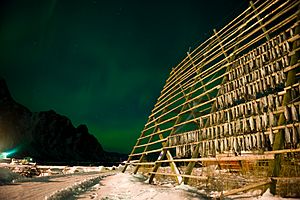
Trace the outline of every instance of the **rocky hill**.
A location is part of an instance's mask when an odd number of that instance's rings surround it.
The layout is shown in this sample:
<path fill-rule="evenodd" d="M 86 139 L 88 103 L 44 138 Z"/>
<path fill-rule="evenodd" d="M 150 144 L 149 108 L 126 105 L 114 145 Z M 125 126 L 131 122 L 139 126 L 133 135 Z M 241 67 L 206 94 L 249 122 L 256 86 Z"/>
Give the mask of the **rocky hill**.
<path fill-rule="evenodd" d="M 75 128 L 67 117 L 58 114 L 53 110 L 41 112 L 31 112 L 29 109 L 18 103 L 12 98 L 7 86 L 5 80 L 0 78 L 0 151 L 15 150 L 14 157 L 23 157 L 28 156 L 32 157 L 38 161 L 45 162 L 62 162 L 66 163 L 71 162 L 89 162 L 118 161 L 125 155 L 115 154 L 116 153 L 111 154 L 104 151 L 101 145 L 94 136 L 89 133 L 86 125 L 80 125 Z"/>

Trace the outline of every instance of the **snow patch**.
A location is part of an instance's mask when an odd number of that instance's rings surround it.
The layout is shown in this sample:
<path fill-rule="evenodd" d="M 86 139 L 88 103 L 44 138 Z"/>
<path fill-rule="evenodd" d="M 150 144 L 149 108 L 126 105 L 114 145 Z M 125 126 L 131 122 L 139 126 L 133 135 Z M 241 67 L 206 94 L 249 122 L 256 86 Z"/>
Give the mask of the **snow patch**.
<path fill-rule="evenodd" d="M 4 168 L 0 168 L 0 185 L 2 184 L 6 184 L 11 183 L 18 179 L 19 179 L 22 177 L 18 174 L 13 172 L 8 169 Z"/>

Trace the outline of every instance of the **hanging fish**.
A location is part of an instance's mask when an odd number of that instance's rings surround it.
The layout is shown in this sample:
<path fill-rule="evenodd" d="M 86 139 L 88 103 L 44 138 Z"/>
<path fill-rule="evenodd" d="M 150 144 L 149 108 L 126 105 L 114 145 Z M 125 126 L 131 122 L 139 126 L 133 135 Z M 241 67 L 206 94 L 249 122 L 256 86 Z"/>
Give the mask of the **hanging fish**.
<path fill-rule="evenodd" d="M 285 127 L 285 142 L 287 143 L 291 143 L 291 137 L 289 128 L 286 126 Z"/>
<path fill-rule="evenodd" d="M 266 146 L 266 141 L 264 132 L 262 132 L 260 133 L 261 137 L 261 142 L 262 148 L 265 148 Z"/>
<path fill-rule="evenodd" d="M 276 71 L 282 70 L 281 69 L 279 62 L 275 62 L 275 67 Z"/>
<path fill-rule="evenodd" d="M 288 122 L 290 121 L 290 114 L 289 110 L 287 106 L 284 106 L 284 115 L 287 123 Z"/>
<path fill-rule="evenodd" d="M 283 95 L 280 95 L 279 97 L 279 101 L 280 105 L 282 105 L 283 97 Z"/>
<path fill-rule="evenodd" d="M 295 121 L 299 121 L 299 114 L 297 112 L 296 108 L 294 104 L 291 105 L 292 120 Z"/>
<path fill-rule="evenodd" d="M 268 76 L 270 77 L 270 86 L 273 90 L 276 86 L 272 75 Z"/>
<path fill-rule="evenodd" d="M 279 96 L 277 95 L 275 95 L 275 101 L 276 109 L 278 109 L 281 105 L 280 101 L 279 100 Z"/>
<path fill-rule="evenodd" d="M 220 152 L 219 151 L 218 139 L 215 139 L 214 141 L 215 151 L 216 151 Z"/>
<path fill-rule="evenodd" d="M 269 110 L 269 126 L 276 126 L 275 119 L 273 112 Z"/>
<path fill-rule="evenodd" d="M 240 115 L 239 111 L 238 106 L 236 106 L 234 107 L 235 113 L 235 118 L 238 118 Z"/>
<path fill-rule="evenodd" d="M 287 42 L 286 40 L 284 44 L 287 52 L 290 52 L 290 48 L 291 50 L 288 40 Z"/>
<path fill-rule="evenodd" d="M 224 150 L 224 144 L 223 139 L 220 139 L 220 152 L 221 154 Z"/>
<path fill-rule="evenodd" d="M 262 130 L 262 126 L 261 123 L 262 125 L 260 115 L 257 115 L 256 118 L 256 124 L 257 130 L 256 128 L 257 131 Z"/>
<path fill-rule="evenodd" d="M 236 122 L 236 131 L 238 134 L 241 130 L 240 121 L 239 117 Z"/>
<path fill-rule="evenodd" d="M 274 59 L 278 58 L 277 57 L 276 53 L 276 49 L 274 48 L 273 47 L 271 51 L 272 51 L 273 60 Z"/>
<path fill-rule="evenodd" d="M 181 147 L 177 146 L 176 147 L 176 158 L 177 156 L 179 159 L 180 155 L 179 157 L 180 152 L 179 154 L 180 151 L 179 148 Z"/>
<path fill-rule="evenodd" d="M 231 120 L 231 112 L 230 114 L 231 110 L 229 108 L 226 112 L 227 116 L 227 122 L 229 123 Z"/>
<path fill-rule="evenodd" d="M 204 126 L 203 118 L 201 117 L 200 116 L 199 121 L 200 127 L 203 128 Z"/>
<path fill-rule="evenodd" d="M 256 135 L 257 146 L 260 150 L 262 148 L 261 135 L 261 133 L 259 132 L 257 132 Z"/>
<path fill-rule="evenodd" d="M 216 113 L 215 111 L 214 113 L 212 113 L 213 124 L 215 124 L 217 122 L 217 118 Z"/>
<path fill-rule="evenodd" d="M 280 83 L 280 78 L 278 73 L 275 73 L 275 81 L 276 85 L 279 85 Z"/>
<path fill-rule="evenodd" d="M 253 148 L 257 147 L 256 135 L 254 134 L 251 135 Z"/>
<path fill-rule="evenodd" d="M 292 130 L 292 134 L 293 144 L 296 149 L 298 142 L 298 136 L 297 129 L 293 124 Z"/>
<path fill-rule="evenodd" d="M 245 115 L 243 115 L 242 122 L 242 130 L 245 134 L 246 130 L 246 120 Z"/>
<path fill-rule="evenodd" d="M 224 139 L 224 148 L 226 152 L 228 149 L 228 141 L 226 137 Z"/>
<path fill-rule="evenodd" d="M 251 132 L 252 131 L 256 130 L 255 129 L 255 125 L 254 121 L 253 116 L 250 116 L 249 120 Z"/>
<path fill-rule="evenodd" d="M 267 96 L 264 96 L 262 99 L 263 103 L 263 107 L 266 108 L 268 107 Z"/>
<path fill-rule="evenodd" d="M 268 121 L 267 113 L 265 112 L 264 111 L 262 118 L 262 127 L 265 129 L 267 127 Z"/>
<path fill-rule="evenodd" d="M 271 146 L 272 144 L 273 146 L 274 140 L 274 136 L 273 131 L 271 126 L 270 131 L 269 138 Z"/>
<path fill-rule="evenodd" d="M 274 106 L 273 95 L 271 94 L 267 96 L 268 102 L 268 107 L 272 109 Z"/>
<path fill-rule="evenodd" d="M 237 137 L 237 141 L 238 143 L 239 149 L 242 149 L 242 136 L 238 136 L 240 137 Z"/>
<path fill-rule="evenodd" d="M 232 132 L 232 127 L 230 121 L 228 124 L 229 135 L 230 135 L 234 134 Z"/>
<path fill-rule="evenodd" d="M 249 150 L 250 148 L 248 138 L 248 136 L 244 136 L 245 146 L 245 150 Z"/>
<path fill-rule="evenodd" d="M 239 103 L 238 108 L 240 115 L 244 115 L 245 114 L 244 111 L 243 104 L 240 104 Z"/>
<path fill-rule="evenodd" d="M 212 114 L 209 114 L 209 124 L 212 125 L 213 123 L 213 119 Z"/>
<path fill-rule="evenodd" d="M 294 36 L 293 29 L 291 28 L 289 29 L 290 37 L 293 37 Z"/>
<path fill-rule="evenodd" d="M 285 55 L 284 58 L 284 62 L 286 67 L 290 66 L 289 65 L 289 60 L 288 55 Z"/>
<path fill-rule="evenodd" d="M 250 151 L 253 147 L 252 143 L 252 139 L 251 135 L 246 136 L 248 137 L 249 147 Z"/>
<path fill-rule="evenodd" d="M 233 147 L 235 152 L 238 152 L 238 144 L 237 139 L 235 136 L 233 139 Z"/>

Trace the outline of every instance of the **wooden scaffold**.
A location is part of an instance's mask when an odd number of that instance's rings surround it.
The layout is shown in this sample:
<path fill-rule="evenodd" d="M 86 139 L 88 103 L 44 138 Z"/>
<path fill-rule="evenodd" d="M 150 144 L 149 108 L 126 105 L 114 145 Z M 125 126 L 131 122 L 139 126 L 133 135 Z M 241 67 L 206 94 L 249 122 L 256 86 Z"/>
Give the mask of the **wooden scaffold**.
<path fill-rule="evenodd" d="M 287 154 L 299 155 L 300 149 L 300 124 L 299 120 L 300 104 L 300 69 L 299 54 L 300 38 L 299 34 L 300 0 L 261 0 L 254 2 L 250 1 L 249 7 L 242 13 L 220 30 L 214 30 L 212 36 L 187 55 L 183 61 L 173 68 L 149 117 L 147 122 L 130 154 L 123 171 L 124 173 L 129 165 L 134 165 L 134 173 L 138 172 L 141 166 L 152 166 L 149 176 L 149 184 L 158 175 L 171 176 L 176 178 L 177 183 L 188 183 L 189 179 L 197 179 L 206 180 L 207 176 L 191 175 L 196 164 L 215 163 L 219 165 L 228 162 L 257 161 L 261 160 L 272 161 L 268 166 L 269 175 L 272 192 L 276 192 L 276 181 L 280 179 L 282 163 Z M 168 164 L 171 168 L 171 172 L 159 172 L 159 168 Z M 178 165 L 185 165 L 184 170 L 179 169 Z"/>

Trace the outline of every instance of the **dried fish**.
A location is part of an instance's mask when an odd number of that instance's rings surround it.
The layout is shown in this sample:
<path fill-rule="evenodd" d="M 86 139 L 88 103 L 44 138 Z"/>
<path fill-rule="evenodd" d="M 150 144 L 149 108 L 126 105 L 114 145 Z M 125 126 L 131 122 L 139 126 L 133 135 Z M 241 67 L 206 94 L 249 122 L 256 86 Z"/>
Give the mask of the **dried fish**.
<path fill-rule="evenodd" d="M 287 143 L 291 143 L 291 136 L 289 128 L 286 126 L 285 129 L 285 142 Z"/>
<path fill-rule="evenodd" d="M 276 95 L 275 98 L 275 103 L 277 108 L 279 108 L 281 105 L 281 103 L 280 103 L 278 95 Z"/>
<path fill-rule="evenodd" d="M 256 135 L 257 146 L 258 148 L 262 148 L 261 136 L 260 132 L 257 132 Z"/>
<path fill-rule="evenodd" d="M 279 46 L 275 46 L 276 53 L 278 57 L 281 56 L 281 52 L 280 51 Z"/>
<path fill-rule="evenodd" d="M 287 52 L 290 52 L 290 46 L 288 41 L 284 41 L 286 42 L 284 44 Z"/>
<path fill-rule="evenodd" d="M 262 99 L 264 109 L 265 108 L 269 107 L 268 106 L 267 100 L 267 96 L 264 96 Z"/>
<path fill-rule="evenodd" d="M 271 94 L 267 96 L 268 102 L 268 107 L 272 109 L 274 106 L 273 95 Z"/>
<path fill-rule="evenodd" d="M 288 55 L 285 55 L 284 57 L 284 61 L 285 67 L 288 67 L 289 65 L 289 60 Z"/>
<path fill-rule="evenodd" d="M 201 116 L 199 119 L 199 124 L 202 129 L 204 126 L 203 118 Z"/>
<path fill-rule="evenodd" d="M 273 145 L 274 141 L 274 136 L 273 132 L 272 127 L 270 127 L 270 131 L 269 136 L 270 144 Z"/>
<path fill-rule="evenodd" d="M 248 137 L 249 146 L 250 150 L 253 148 L 252 139 L 251 135 L 246 136 Z"/>
<path fill-rule="evenodd" d="M 236 131 L 238 134 L 241 130 L 241 127 L 240 120 L 239 117 L 236 122 Z"/>
<path fill-rule="evenodd" d="M 254 148 L 257 147 L 256 135 L 254 134 L 251 135 L 252 141 L 252 145 Z"/>
<path fill-rule="evenodd" d="M 256 128 L 257 131 L 262 130 L 262 125 L 260 115 L 257 115 L 256 118 L 256 127 L 257 129 Z"/>
<path fill-rule="evenodd" d="M 224 139 L 224 150 L 227 151 L 228 149 L 228 141 L 226 137 Z"/>
<path fill-rule="evenodd" d="M 235 136 L 233 139 L 233 147 L 236 153 L 237 151 L 238 153 L 238 144 L 237 139 Z"/>
<path fill-rule="evenodd" d="M 228 123 L 229 135 L 230 135 L 234 134 L 232 132 L 232 130 L 233 132 L 232 127 L 230 122 Z"/>
<path fill-rule="evenodd" d="M 264 132 L 261 132 L 260 134 L 261 138 L 261 142 L 262 148 L 266 147 L 266 141 Z"/>
<path fill-rule="evenodd" d="M 295 121 L 299 121 L 299 114 L 297 112 L 296 108 L 294 104 L 291 105 L 292 120 Z"/>
<path fill-rule="evenodd" d="M 265 111 L 262 116 L 262 128 L 266 129 L 265 128 L 267 127 L 268 121 L 267 113 Z"/>
<path fill-rule="evenodd" d="M 279 62 L 275 62 L 275 66 L 276 70 L 277 71 L 281 70 L 281 66 L 280 66 Z"/>
<path fill-rule="evenodd" d="M 255 130 L 255 126 L 253 116 L 250 116 L 249 120 L 250 126 L 251 131 L 254 131 Z"/>
<path fill-rule="evenodd" d="M 272 55 L 273 59 L 276 59 L 276 52 L 275 48 L 272 48 L 271 51 L 272 51 Z"/>
<path fill-rule="evenodd" d="M 287 106 L 284 106 L 284 115 L 287 123 L 288 122 L 290 121 L 290 114 L 289 110 Z"/>
<path fill-rule="evenodd" d="M 270 77 L 270 87 L 274 89 L 275 87 L 276 86 L 272 75 L 268 76 Z"/>
<path fill-rule="evenodd" d="M 297 129 L 293 124 L 292 130 L 292 134 L 293 144 L 295 148 L 296 146 L 297 145 L 299 141 L 298 140 L 298 136 Z"/>
<path fill-rule="evenodd" d="M 224 150 L 224 140 L 222 138 L 220 141 L 220 152 L 222 153 Z"/>

